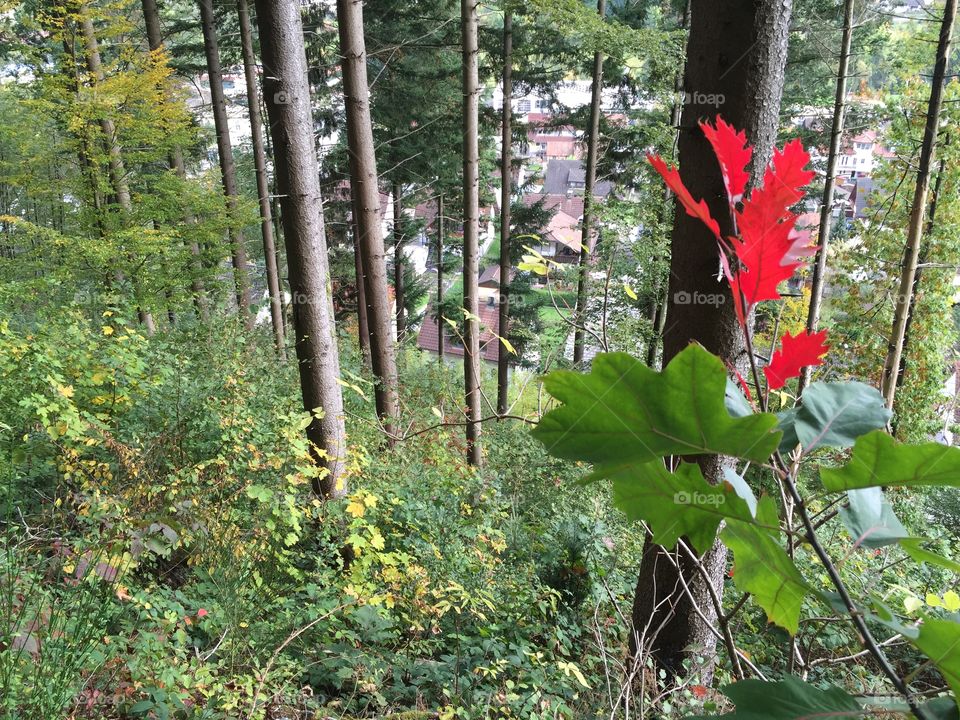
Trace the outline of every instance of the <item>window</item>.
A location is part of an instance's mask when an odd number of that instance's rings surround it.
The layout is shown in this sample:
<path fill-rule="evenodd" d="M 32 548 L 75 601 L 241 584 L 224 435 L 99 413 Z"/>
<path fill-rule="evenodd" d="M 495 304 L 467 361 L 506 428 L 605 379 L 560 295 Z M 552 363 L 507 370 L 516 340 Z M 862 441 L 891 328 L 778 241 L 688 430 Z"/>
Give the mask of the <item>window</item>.
<path fill-rule="evenodd" d="M 546 100 L 541 98 L 536 100 L 536 108 L 539 110 L 549 109 L 549 102 Z"/>
<path fill-rule="evenodd" d="M 523 113 L 529 113 L 531 110 L 531 103 L 529 99 L 523 99 L 518 102 L 517 111 Z"/>

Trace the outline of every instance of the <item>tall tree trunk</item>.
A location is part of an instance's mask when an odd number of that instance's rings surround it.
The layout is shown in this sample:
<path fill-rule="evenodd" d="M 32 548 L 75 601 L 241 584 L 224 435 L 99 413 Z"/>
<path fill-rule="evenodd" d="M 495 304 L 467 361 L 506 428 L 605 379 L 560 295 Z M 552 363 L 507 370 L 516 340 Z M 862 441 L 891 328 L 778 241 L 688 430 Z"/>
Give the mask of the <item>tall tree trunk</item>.
<path fill-rule="evenodd" d="M 438 362 L 443 366 L 444 350 L 444 337 L 443 322 L 440 316 L 443 299 L 443 264 L 445 221 L 444 214 L 445 210 L 444 203 L 444 196 L 441 192 L 438 198 L 437 217 L 437 286 L 436 301 L 438 336 Z"/>
<path fill-rule="evenodd" d="M 192 276 L 190 282 L 191 292 L 196 311 L 201 320 L 206 321 L 209 315 L 203 283 L 199 276 L 202 269 L 199 244 L 194 238 L 185 242 L 191 255 L 191 266 Z M 142 0 L 142 6 L 149 49 L 155 53 L 164 49 L 159 16 L 156 0 Z M 186 169 L 181 147 L 176 147 L 171 150 L 168 159 L 168 165 L 181 180 L 186 179 Z M 185 215 L 185 221 L 189 224 L 195 223 L 195 219 L 189 211 Z"/>
<path fill-rule="evenodd" d="M 846 107 L 846 91 L 853 30 L 855 0 L 844 0 L 844 20 L 834 108 L 831 130 L 831 135 L 821 207 L 818 240 L 819 247 L 813 267 L 811 282 L 811 295 L 806 326 L 807 332 L 812 333 L 818 330 L 821 311 L 827 260 L 827 247 L 830 240 L 835 182 L 844 126 Z M 804 367 L 798 382 L 798 397 L 803 391 L 811 379 L 812 367 Z"/>
<path fill-rule="evenodd" d="M 314 140 L 312 111 L 307 81 L 307 68 L 298 0 L 256 0 L 257 22 L 264 66 L 271 69 L 264 77 L 264 90 L 273 140 L 275 176 L 281 207 L 293 306 L 295 342 L 304 408 L 310 413 L 320 409 L 307 429 L 307 437 L 318 450 L 317 460 L 329 470 L 328 474 L 314 481 L 314 490 L 326 497 L 342 497 L 347 491 L 343 477 L 346 445 L 338 350 L 336 339 L 318 165 Z"/>
<path fill-rule="evenodd" d="M 262 123 L 260 112 L 260 96 L 257 79 L 257 67 L 253 46 L 253 37 L 247 0 L 237 0 L 242 52 L 247 93 L 249 117 L 261 222 L 261 229 L 271 313 L 271 319 L 276 350 L 281 359 L 286 359 L 284 323 L 271 210 L 269 183 L 267 172 Z"/>
<path fill-rule="evenodd" d="M 230 221 L 229 236 L 238 310 L 246 328 L 253 328 L 253 319 L 249 305 L 249 278 L 244 240 L 241 230 L 236 226 L 237 218 L 238 191 L 224 93 L 214 12 L 212 0 L 198 0 L 200 11 L 213 114 L 214 118 L 222 183 Z"/>
<path fill-rule="evenodd" d="M 921 281 L 923 265 L 926 263 L 930 247 L 930 237 L 934 231 L 938 199 L 941 193 L 944 169 L 944 163 L 941 158 L 929 204 L 929 212 L 924 237 L 918 257 L 918 264 L 911 291 L 910 302 L 907 312 L 907 319 L 904 334 L 903 350 L 901 356 L 897 379 L 897 389 L 901 388 L 905 378 L 907 366 L 907 352 L 910 346 L 910 335 Z M 946 141 L 949 142 L 949 135 Z"/>
<path fill-rule="evenodd" d="M 337 12 L 344 84 L 352 198 L 362 272 L 359 279 L 363 282 L 367 307 L 371 366 L 376 380 L 375 396 L 378 414 L 390 438 L 399 413 L 397 371 L 392 337 L 385 255 L 381 221 L 378 179 L 370 109 L 362 4 L 361 0 L 337 0 Z"/>
<path fill-rule="evenodd" d="M 500 294 L 498 312 L 499 334 L 506 339 L 509 334 L 509 321 L 510 259 L 510 236 L 512 180 L 512 12 L 509 8 L 504 15 L 503 38 L 503 84 L 501 179 L 500 251 L 499 262 L 499 288 Z M 503 342 L 499 343 L 497 379 L 497 411 L 500 415 L 507 413 L 509 382 L 509 351 Z"/>
<path fill-rule="evenodd" d="M 355 288 L 357 303 L 358 340 L 364 364 L 372 369 L 368 301 L 364 275 L 360 241 L 361 234 L 358 227 L 356 206 L 354 202 L 351 214 L 351 225 L 353 236 L 354 264 L 355 268 Z"/>
<path fill-rule="evenodd" d="M 400 183 L 394 182 L 392 186 L 393 204 L 394 267 L 394 279 L 396 323 L 397 337 L 398 342 L 402 340 L 406 331 L 405 295 L 404 290 L 404 269 L 403 248 L 404 240 L 402 232 L 402 202 L 401 197 L 402 187 Z"/>
<path fill-rule="evenodd" d="M 882 389 L 888 409 L 893 410 L 897 385 L 897 377 L 903 350 L 906 327 L 922 236 L 930 179 L 930 173 L 936 148 L 937 134 L 943 97 L 943 86 L 957 12 L 957 0 L 946 0 L 940 32 L 918 168 L 914 195 L 903 258 L 902 269 L 896 301 L 894 318 L 884 368 Z"/>
<path fill-rule="evenodd" d="M 654 368 L 656 364 L 658 349 L 664 330 L 669 300 L 669 278 L 667 278 L 662 288 L 656 289 L 660 296 L 655 299 L 650 319 L 652 328 L 651 339 L 647 349 L 646 363 L 648 367 Z M 675 152 L 678 138 L 683 106 L 682 99 L 685 65 L 681 65 L 676 75 L 674 87 L 675 93 L 675 99 L 671 109 L 670 125 L 673 137 L 673 148 Z M 673 194 L 668 186 L 664 191 L 664 204 L 665 212 L 671 215 L 663 218 L 665 222 L 672 217 L 673 209 Z M 679 27 L 683 31 L 688 31 L 691 8 L 691 0 L 686 0 Z M 686 55 L 686 46 L 684 46 L 684 58 Z"/>
<path fill-rule="evenodd" d="M 126 170 L 114 122 L 107 116 L 103 116 L 99 122 L 107 147 L 110 182 L 113 192 L 126 220 L 132 215 L 133 207 L 126 175 Z M 98 85 L 104 81 L 104 74 L 95 30 L 87 7 L 84 3 L 80 11 L 80 23 L 84 41 L 87 65 L 94 82 Z M 155 333 L 156 328 L 152 313 L 148 310 L 138 305 L 137 311 L 139 320 L 149 337 Z M 138 284 L 134 277 L 134 287 L 136 291 Z"/>
<path fill-rule="evenodd" d="M 722 112 L 727 121 L 744 130 L 754 147 L 752 177 L 760 177 L 770 158 L 777 134 L 792 1 L 736 0 L 720 4 L 712 0 L 693 0 L 684 87 L 693 100 L 683 110 L 678 147 L 681 174 L 694 197 L 706 199 L 725 236 L 733 233 L 721 175 L 712 150 L 697 124 Z M 668 552 L 648 540 L 643 555 L 633 607 L 633 657 L 645 650 L 669 673 L 683 673 L 682 662 L 691 647 L 699 657 L 713 658 L 716 640 L 708 624 L 716 619 L 704 580 L 684 552 Z M 729 288 L 717 280 L 718 250 L 715 236 L 683 211 L 674 213 L 669 298 L 724 292 L 727 302 L 717 305 L 670 304 L 670 322 L 664 335 L 664 366 L 693 340 L 701 343 L 705 348 L 746 371 L 747 359 Z M 702 558 L 705 570 L 715 588 L 722 590 L 726 556 L 724 545 L 718 543 Z M 709 458 L 701 464 L 705 477 L 715 483 L 720 478 L 723 461 Z M 722 106 L 699 104 L 708 98 L 723 98 Z M 699 606 L 707 623 L 693 608 Z"/>
<path fill-rule="evenodd" d="M 584 351 L 587 295 L 589 252 L 589 242 L 592 232 L 592 223 L 594 208 L 594 188 L 596 175 L 602 90 L 603 53 L 597 51 L 594 55 L 591 90 L 591 100 L 589 124 L 587 131 L 587 155 L 583 214 L 581 236 L 581 249 L 579 258 L 574 337 L 573 362 L 577 365 L 583 363 Z M 597 0 L 597 11 L 602 19 L 605 15 L 606 0 Z"/>
<path fill-rule="evenodd" d="M 481 410 L 478 275 L 479 209 L 479 142 L 478 137 L 479 115 L 478 28 L 477 0 L 461 0 L 463 112 L 463 298 L 463 308 L 466 312 L 464 340 L 464 374 L 465 386 L 467 461 L 474 466 L 481 463 L 480 422 Z"/>

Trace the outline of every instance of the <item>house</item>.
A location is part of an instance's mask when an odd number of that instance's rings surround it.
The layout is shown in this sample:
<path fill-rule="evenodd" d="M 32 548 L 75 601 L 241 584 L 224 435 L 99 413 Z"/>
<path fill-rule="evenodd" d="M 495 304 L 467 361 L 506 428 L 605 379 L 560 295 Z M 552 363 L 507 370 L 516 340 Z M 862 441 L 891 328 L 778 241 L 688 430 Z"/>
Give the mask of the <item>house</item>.
<path fill-rule="evenodd" d="M 488 288 L 479 288 L 480 345 L 481 359 L 486 363 L 496 364 L 499 357 L 499 310 L 498 305 L 499 291 Z M 417 344 L 420 349 L 435 354 L 439 353 L 439 335 L 443 332 L 444 357 L 464 358 L 464 350 L 461 339 L 444 320 L 438 320 L 432 317 L 432 311 L 428 311 L 421 325 L 417 340 Z"/>
<path fill-rule="evenodd" d="M 548 162 L 543 189 L 544 193 L 551 195 L 583 195 L 585 190 L 586 171 L 583 163 L 580 159 L 553 159 Z M 599 180 L 594 185 L 594 196 L 602 198 L 607 196 L 612 190 L 612 182 Z"/>

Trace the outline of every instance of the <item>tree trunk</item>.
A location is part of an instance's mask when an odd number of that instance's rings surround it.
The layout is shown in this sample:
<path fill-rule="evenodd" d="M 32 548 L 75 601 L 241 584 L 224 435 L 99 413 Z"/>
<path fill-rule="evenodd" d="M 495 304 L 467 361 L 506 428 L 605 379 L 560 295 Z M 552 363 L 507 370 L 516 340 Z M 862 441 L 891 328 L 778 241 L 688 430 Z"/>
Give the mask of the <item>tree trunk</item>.
<path fill-rule="evenodd" d="M 321 193 L 320 188 L 299 3 L 295 0 L 256 0 L 257 19 L 263 64 L 271 70 L 264 77 L 264 91 L 273 140 L 275 176 L 281 206 L 293 307 L 295 343 L 304 408 L 310 413 L 320 409 L 307 429 L 307 436 L 317 451 L 317 461 L 328 469 L 328 474 L 314 481 L 314 490 L 325 497 L 341 497 L 347 493 L 343 477 L 346 446 L 338 351 L 335 333 Z"/>
<path fill-rule="evenodd" d="M 368 303 L 364 276 L 360 242 L 360 233 L 357 221 L 358 213 L 354 204 L 351 214 L 351 224 L 353 235 L 353 241 L 355 273 L 355 288 L 357 303 L 358 339 L 362 357 L 365 365 L 372 368 Z"/>
<path fill-rule="evenodd" d="M 684 87 L 692 101 L 684 107 L 679 133 L 679 163 L 684 181 L 695 198 L 705 198 L 724 235 L 734 234 L 719 168 L 709 145 L 698 126 L 699 120 L 712 118 L 721 112 L 727 121 L 744 130 L 754 147 L 752 177 L 760 177 L 770 158 L 777 133 L 792 1 L 738 0 L 721 4 L 711 0 L 693 0 Z M 718 250 L 714 234 L 684 212 L 675 212 L 672 236 L 669 324 L 664 335 L 664 366 L 693 340 L 702 344 L 706 349 L 745 370 L 748 363 L 729 288 L 717 280 Z M 716 641 L 709 627 L 694 611 L 695 602 L 709 622 L 716 618 L 703 580 L 684 553 L 670 553 L 648 541 L 643 557 L 633 607 L 633 653 L 650 652 L 657 663 L 669 673 L 683 673 L 682 662 L 691 647 L 698 656 L 713 658 Z M 715 588 L 722 589 L 727 550 L 718 542 L 703 558 L 705 569 Z M 703 293 L 724 293 L 726 302 L 716 305 L 677 304 L 676 298 Z M 705 477 L 714 482 L 719 479 L 723 461 L 709 458 L 701 464 Z M 723 98 L 719 105 L 700 104 L 715 98 Z M 684 582 L 690 589 L 693 600 L 683 591 Z M 679 565 L 679 574 L 669 556 Z"/>
<path fill-rule="evenodd" d="M 236 292 L 237 305 L 245 327 L 249 329 L 253 327 L 253 317 L 250 313 L 249 302 L 249 280 L 244 240 L 241 230 L 236 226 L 237 218 L 238 191 L 224 94 L 214 13 L 212 0 L 198 0 L 200 11 L 213 114 L 215 124 L 221 177 L 230 223 L 229 237 Z"/>
<path fill-rule="evenodd" d="M 587 152 L 584 203 L 581 234 L 581 249 L 579 259 L 575 317 L 573 361 L 576 366 L 583 363 L 585 334 L 584 328 L 587 318 L 586 314 L 589 254 L 589 243 L 592 232 L 592 226 L 596 173 L 602 93 L 603 54 L 597 50 L 594 55 L 591 91 L 591 102 L 589 124 L 587 132 Z M 605 17 L 606 0 L 597 0 L 597 11 L 601 18 Z"/>
<path fill-rule="evenodd" d="M 830 240 L 835 182 L 844 126 L 846 106 L 846 91 L 853 30 L 855 0 L 844 0 L 844 21 L 834 109 L 831 130 L 831 135 L 822 200 L 818 238 L 819 247 L 813 267 L 811 282 L 811 295 L 806 326 L 807 332 L 812 333 L 818 330 L 821 310 L 827 259 L 827 247 Z M 811 378 L 812 366 L 804 367 L 799 378 L 797 394 L 801 395 Z"/>
<path fill-rule="evenodd" d="M 275 348 L 280 358 L 286 360 L 285 337 L 282 306 L 270 201 L 269 180 L 267 174 L 257 74 L 257 66 L 253 48 L 253 37 L 247 0 L 237 0 L 242 52 L 247 93 L 249 117 L 261 222 L 261 229 Z"/>
<path fill-rule="evenodd" d="M 946 0 L 939 38 L 918 168 L 914 195 L 903 258 L 902 269 L 896 301 L 894 319 L 884 369 L 882 389 L 888 409 L 893 409 L 897 385 L 897 377 L 904 345 L 904 340 L 921 242 L 929 188 L 930 175 L 937 139 L 937 132 L 943 97 L 943 86 L 957 11 L 957 0 Z"/>
<path fill-rule="evenodd" d="M 911 291 L 910 302 L 907 312 L 907 319 L 904 333 L 903 350 L 901 356 L 897 379 L 897 390 L 903 385 L 907 367 L 907 354 L 910 344 L 910 333 L 920 286 L 923 265 L 926 263 L 930 246 L 929 238 L 933 232 L 935 226 L 937 206 L 942 187 L 944 168 L 944 163 L 941 158 L 929 204 L 929 211 L 924 238 L 918 257 L 918 264 Z"/>
<path fill-rule="evenodd" d="M 474 466 L 481 463 L 480 422 L 481 407 L 478 278 L 479 209 L 479 142 L 478 138 L 479 112 L 478 33 L 477 0 L 461 0 L 463 111 L 463 278 L 463 308 L 466 312 L 464 340 L 464 374 L 465 386 L 467 461 Z"/>
<path fill-rule="evenodd" d="M 401 196 L 402 188 L 399 182 L 394 182 L 392 186 L 393 204 L 394 267 L 394 279 L 396 323 L 397 337 L 398 343 L 402 340 L 406 332 L 405 313 L 404 272 L 403 247 L 404 239 L 402 235 L 402 205 Z"/>
<path fill-rule="evenodd" d="M 190 282 L 192 297 L 197 314 L 203 321 L 207 321 L 209 316 L 204 287 L 199 275 L 202 269 L 199 245 L 195 239 L 190 239 L 186 243 L 191 255 L 191 270 L 193 275 Z M 151 52 L 156 52 L 164 49 L 159 16 L 156 0 L 142 0 L 142 11 L 144 16 L 148 45 Z M 176 147 L 169 153 L 168 164 L 181 180 L 186 179 L 186 170 L 181 147 Z M 188 210 L 185 214 L 185 221 L 189 224 L 193 224 L 196 220 Z"/>
<path fill-rule="evenodd" d="M 501 208 L 500 225 L 499 288 L 500 294 L 498 310 L 499 334 L 505 339 L 509 334 L 509 297 L 511 264 L 510 259 L 510 236 L 512 181 L 512 11 L 508 9 L 504 15 L 503 38 L 503 90 L 501 180 Z M 500 415 L 507 413 L 509 382 L 509 352 L 504 343 L 500 342 L 498 353 L 497 392 L 497 411 Z"/>
<path fill-rule="evenodd" d="M 367 307 L 371 365 L 376 382 L 375 392 L 378 415 L 390 435 L 398 416 L 398 379 L 392 338 L 385 256 L 381 222 L 378 178 L 369 101 L 362 5 L 361 0 L 338 0 L 337 11 L 343 73 L 352 197 L 362 271 L 358 279 L 363 283 Z"/>
<path fill-rule="evenodd" d="M 441 193 L 438 199 L 437 218 L 437 291 L 436 300 L 438 336 L 438 362 L 443 366 L 444 350 L 444 324 L 440 314 L 443 301 L 443 265 L 445 218 L 444 197 Z"/>
<path fill-rule="evenodd" d="M 133 209 L 122 153 L 113 120 L 104 115 L 99 122 L 107 147 L 110 182 L 116 199 L 127 220 L 131 216 Z M 85 5 L 81 7 L 80 18 L 81 30 L 83 35 L 87 65 L 94 82 L 98 85 L 104 81 L 104 76 L 97 38 L 91 17 Z M 156 329 L 152 314 L 149 310 L 138 306 L 137 311 L 139 320 L 148 336 L 152 336 Z M 136 290 L 137 284 L 135 277 L 133 281 Z"/>
<path fill-rule="evenodd" d="M 658 289 L 660 296 L 655 299 L 653 310 L 651 314 L 651 339 L 647 349 L 646 365 L 653 369 L 656 364 L 657 354 L 666 323 L 666 317 L 669 300 L 669 277 L 663 287 Z M 677 143 L 683 105 L 682 98 L 684 79 L 684 66 L 680 66 L 676 76 L 674 88 L 676 95 L 671 110 L 670 125 L 673 135 L 673 148 L 675 152 Z M 691 0 L 686 1 L 680 22 L 679 29 L 686 31 L 689 29 L 689 21 L 691 9 Z M 665 212 L 673 214 L 673 193 L 667 186 L 664 192 Z M 664 222 L 669 219 L 665 215 Z"/>

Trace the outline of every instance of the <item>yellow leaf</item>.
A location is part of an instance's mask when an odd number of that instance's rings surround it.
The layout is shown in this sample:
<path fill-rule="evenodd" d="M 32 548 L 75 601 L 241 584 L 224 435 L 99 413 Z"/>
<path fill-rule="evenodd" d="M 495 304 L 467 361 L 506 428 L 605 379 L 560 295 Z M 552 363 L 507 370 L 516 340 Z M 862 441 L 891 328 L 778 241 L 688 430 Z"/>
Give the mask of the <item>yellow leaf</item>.
<path fill-rule="evenodd" d="M 110 326 L 104 326 L 103 325 L 102 330 L 103 335 L 108 336 L 112 335 L 114 332 L 114 328 Z"/>
<path fill-rule="evenodd" d="M 346 507 L 346 512 L 356 518 L 363 517 L 367 508 L 363 503 L 352 500 Z"/>
<path fill-rule="evenodd" d="M 517 354 L 514 348 L 510 342 L 504 337 L 497 335 L 499 340 L 507 350 L 509 352 L 514 355 Z"/>
<path fill-rule="evenodd" d="M 58 386 L 58 392 L 63 396 L 67 398 L 72 398 L 74 395 L 74 389 L 71 384 L 66 386 Z"/>
<path fill-rule="evenodd" d="M 945 608 L 950 612 L 957 612 L 960 608 L 960 595 L 953 591 L 947 591 L 943 597 L 943 603 Z"/>
<path fill-rule="evenodd" d="M 939 607 L 943 606 L 943 602 L 940 597 L 932 593 L 927 593 L 925 599 L 926 604 L 931 607 Z"/>
<path fill-rule="evenodd" d="M 923 606 L 923 602 L 918 598 L 914 596 L 909 596 L 904 599 L 904 607 L 908 613 L 913 614 Z"/>
<path fill-rule="evenodd" d="M 442 420 L 443 419 L 443 415 L 441 411 L 437 408 L 436 407 L 432 407 L 431 409 L 434 415 Z"/>
<path fill-rule="evenodd" d="M 628 283 L 624 283 L 623 287 L 625 292 L 629 298 L 637 301 L 638 297 L 636 293 Z"/>

